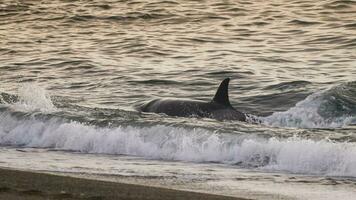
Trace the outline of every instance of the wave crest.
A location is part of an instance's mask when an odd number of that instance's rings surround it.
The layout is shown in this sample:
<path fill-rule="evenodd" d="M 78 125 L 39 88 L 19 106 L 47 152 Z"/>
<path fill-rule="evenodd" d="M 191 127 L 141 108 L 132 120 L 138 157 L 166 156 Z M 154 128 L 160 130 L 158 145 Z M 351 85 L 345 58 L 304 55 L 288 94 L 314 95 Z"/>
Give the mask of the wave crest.
<path fill-rule="evenodd" d="M 298 103 L 293 107 L 286 111 L 282 112 L 276 112 L 269 116 L 260 118 L 262 123 L 270 126 L 283 127 L 315 128 L 333 128 L 342 127 L 356 123 L 356 82 L 351 82 L 349 83 L 343 84 L 324 91 L 315 93 L 309 96 L 304 100 Z"/>
<path fill-rule="evenodd" d="M 57 109 L 53 103 L 50 96 L 45 88 L 40 86 L 36 83 L 24 83 L 18 88 L 18 96 L 5 93 L 0 93 L 0 103 L 8 106 L 8 107 L 17 111 L 30 112 L 35 111 L 39 111 L 43 113 L 47 113 L 57 111 Z"/>
<path fill-rule="evenodd" d="M 356 147 L 354 143 L 338 143 L 325 140 L 317 141 L 295 137 L 285 139 L 269 138 L 263 138 L 252 134 L 246 135 L 219 133 L 200 128 L 196 129 L 159 125 L 140 127 L 131 126 L 111 128 L 100 128 L 75 122 L 68 122 L 54 118 L 48 120 L 28 119 L 18 119 L 5 112 L 0 115 L 0 145 L 50 148 L 83 152 L 88 153 L 100 153 L 138 156 L 150 159 L 174 160 L 200 162 L 213 162 L 235 164 L 244 167 L 268 170 L 282 170 L 297 173 L 344 176 L 356 176 L 356 158 L 352 155 L 356 155 Z"/>

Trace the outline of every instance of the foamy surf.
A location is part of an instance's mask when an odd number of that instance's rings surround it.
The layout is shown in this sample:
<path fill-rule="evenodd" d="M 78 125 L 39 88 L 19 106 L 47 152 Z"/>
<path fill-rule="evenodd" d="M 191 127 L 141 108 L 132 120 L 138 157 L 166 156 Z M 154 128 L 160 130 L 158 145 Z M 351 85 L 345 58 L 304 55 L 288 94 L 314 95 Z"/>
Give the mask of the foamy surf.
<path fill-rule="evenodd" d="M 317 92 L 309 96 L 305 99 L 299 102 L 293 107 L 283 112 L 276 112 L 269 116 L 265 117 L 256 117 L 265 125 L 276 127 L 286 127 L 309 128 L 338 128 L 347 126 L 356 123 L 356 115 L 355 101 L 354 99 L 356 95 L 355 87 L 355 82 L 351 82 L 345 84 L 339 85 L 323 91 Z"/>
<path fill-rule="evenodd" d="M 13 109 L 19 111 L 28 112 L 39 111 L 43 113 L 48 113 L 57 111 L 57 109 L 52 102 L 50 96 L 45 88 L 34 82 L 30 82 L 28 83 L 24 83 L 19 86 L 18 91 L 18 101 L 12 104 L 7 104 Z"/>
<path fill-rule="evenodd" d="M 38 111 L 42 113 L 49 113 L 57 110 L 52 102 L 45 89 L 35 84 L 30 84 L 20 87 L 18 101 L 7 105 L 10 109 L 4 109 L 0 114 L 0 145 L 5 145 L 17 147 L 27 147 L 46 148 L 91 153 L 138 156 L 149 159 L 187 161 L 192 162 L 213 162 L 237 165 L 246 168 L 257 168 L 263 170 L 286 171 L 294 173 L 356 177 L 356 158 L 352 155 L 356 155 L 356 144 L 349 142 L 336 142 L 325 139 L 314 140 L 302 137 L 302 135 L 289 138 L 277 138 L 272 135 L 268 137 L 263 137 L 254 132 L 248 134 L 236 132 L 214 131 L 203 128 L 191 128 L 169 125 L 151 125 L 139 126 L 134 123 L 130 125 L 111 127 L 112 126 L 99 127 L 60 117 L 51 116 L 44 118 L 28 115 L 16 115 L 13 111 L 29 112 Z M 263 123 L 272 126 L 305 127 L 338 127 L 349 123 L 353 120 L 343 116 L 332 121 L 328 121 L 318 113 L 320 108 L 325 102 L 325 91 L 311 95 L 286 112 L 277 113 L 261 119 Z"/>
<path fill-rule="evenodd" d="M 137 127 L 133 126 L 110 128 L 100 128 L 75 122 L 67 122 L 57 119 L 42 121 L 35 119 L 18 120 L 7 113 L 1 113 L 0 118 L 0 144 L 19 147 L 36 147 L 75 151 L 87 153 L 96 153 L 115 154 L 137 156 L 149 159 L 174 160 L 196 162 L 214 162 L 232 164 L 237 164 L 243 167 L 267 170 L 281 170 L 296 173 L 325 175 L 348 176 L 356 177 L 356 158 L 352 155 L 356 155 L 356 145 L 352 143 L 338 143 L 326 140 L 317 141 L 295 137 L 286 139 L 271 138 L 267 139 L 251 135 L 240 135 L 225 133 L 218 133 L 203 129 L 191 129 L 159 125 L 147 127 Z"/>

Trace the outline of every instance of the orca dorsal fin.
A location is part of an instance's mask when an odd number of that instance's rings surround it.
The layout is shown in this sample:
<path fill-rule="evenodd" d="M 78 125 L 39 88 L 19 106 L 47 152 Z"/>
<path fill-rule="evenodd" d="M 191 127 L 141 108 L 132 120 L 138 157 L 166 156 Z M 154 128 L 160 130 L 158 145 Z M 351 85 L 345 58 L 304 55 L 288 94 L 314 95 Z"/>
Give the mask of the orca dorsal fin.
<path fill-rule="evenodd" d="M 221 83 L 213 99 L 213 102 L 226 106 L 231 106 L 230 102 L 229 101 L 228 91 L 228 87 L 230 79 L 231 78 L 225 78 Z"/>

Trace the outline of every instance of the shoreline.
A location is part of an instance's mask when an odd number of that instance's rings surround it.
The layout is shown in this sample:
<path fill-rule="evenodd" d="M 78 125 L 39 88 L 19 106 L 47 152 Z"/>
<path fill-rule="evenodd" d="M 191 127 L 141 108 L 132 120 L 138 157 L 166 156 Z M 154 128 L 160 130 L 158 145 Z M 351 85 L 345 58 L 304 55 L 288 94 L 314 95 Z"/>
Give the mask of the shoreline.
<path fill-rule="evenodd" d="M 209 194 L 186 191 L 177 190 L 155 187 L 113 182 L 99 180 L 80 178 L 76 178 L 68 176 L 29 171 L 24 171 L 6 168 L 0 168 L 0 199 L 16 200 L 21 199 L 34 199 L 38 200 L 45 199 L 81 199 L 100 200 L 105 199 L 146 200 L 173 200 L 177 199 L 222 200 L 247 200 L 247 199 Z"/>

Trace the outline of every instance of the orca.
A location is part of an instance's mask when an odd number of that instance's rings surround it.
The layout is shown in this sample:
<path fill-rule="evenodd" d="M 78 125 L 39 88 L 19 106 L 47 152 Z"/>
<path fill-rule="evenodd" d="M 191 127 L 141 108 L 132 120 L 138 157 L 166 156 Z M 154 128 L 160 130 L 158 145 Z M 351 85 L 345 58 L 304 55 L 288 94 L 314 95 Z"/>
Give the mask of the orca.
<path fill-rule="evenodd" d="M 155 99 L 139 106 L 138 105 L 137 109 L 142 112 L 157 113 L 163 113 L 169 116 L 186 117 L 193 117 L 210 118 L 218 120 L 231 120 L 246 121 L 246 115 L 243 113 L 233 108 L 230 103 L 228 93 L 228 87 L 230 78 L 225 78 L 221 83 L 213 99 L 209 102 L 195 100 L 173 99 Z"/>

